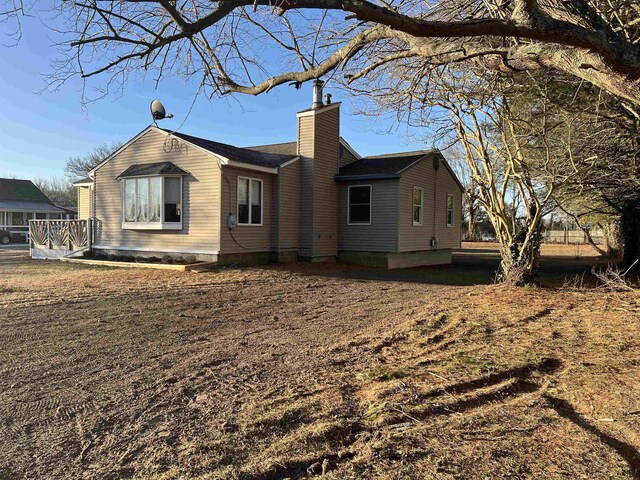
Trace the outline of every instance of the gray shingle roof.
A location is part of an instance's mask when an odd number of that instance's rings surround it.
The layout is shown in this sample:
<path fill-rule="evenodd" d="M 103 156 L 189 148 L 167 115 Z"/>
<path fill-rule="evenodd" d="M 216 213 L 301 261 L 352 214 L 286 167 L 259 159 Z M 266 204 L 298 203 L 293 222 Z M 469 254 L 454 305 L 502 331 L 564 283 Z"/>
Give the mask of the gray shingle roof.
<path fill-rule="evenodd" d="M 242 148 L 176 132 L 165 131 L 175 136 L 200 147 L 211 152 L 222 156 L 230 160 L 257 166 L 261 166 L 270 168 L 274 168 L 287 162 L 298 156 L 294 154 L 282 154 L 272 153 L 246 148 Z"/>
<path fill-rule="evenodd" d="M 74 186 L 77 185 L 82 184 L 93 183 L 93 179 L 90 177 L 86 177 L 75 181 L 73 184 Z"/>
<path fill-rule="evenodd" d="M 57 207 L 50 203 L 46 202 L 19 200 L 0 200 L 0 210 L 7 211 L 45 212 L 56 213 L 63 213 L 67 210 L 61 207 Z"/>
<path fill-rule="evenodd" d="M 188 175 L 188 173 L 171 162 L 155 162 L 157 163 L 139 164 L 132 165 L 119 175 L 117 178 L 121 178 L 142 176 L 155 175 Z"/>
<path fill-rule="evenodd" d="M 32 181 L 28 180 L 11 179 L 5 178 L 0 178 L 0 200 L 13 201 L 25 201 L 40 202 L 50 204 L 54 204 L 49 199 Z"/>
<path fill-rule="evenodd" d="M 353 180 L 399 178 L 402 171 L 419 161 L 426 158 L 431 158 L 436 155 L 440 155 L 439 150 L 423 150 L 403 153 L 397 153 L 365 157 L 341 168 L 335 178 L 342 181 Z"/>
<path fill-rule="evenodd" d="M 297 155 L 297 142 L 293 141 L 294 142 L 290 142 L 271 144 L 266 145 L 243 147 L 245 148 L 256 151 L 273 154 L 290 155 Z"/>

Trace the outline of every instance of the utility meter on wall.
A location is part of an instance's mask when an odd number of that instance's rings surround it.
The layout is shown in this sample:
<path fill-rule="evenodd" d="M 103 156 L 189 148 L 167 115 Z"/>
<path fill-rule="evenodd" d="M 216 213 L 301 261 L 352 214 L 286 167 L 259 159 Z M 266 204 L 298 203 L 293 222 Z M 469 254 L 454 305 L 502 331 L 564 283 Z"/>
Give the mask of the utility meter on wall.
<path fill-rule="evenodd" d="M 228 218 L 228 226 L 229 230 L 232 230 L 236 228 L 237 224 L 237 219 L 235 214 L 229 213 Z"/>

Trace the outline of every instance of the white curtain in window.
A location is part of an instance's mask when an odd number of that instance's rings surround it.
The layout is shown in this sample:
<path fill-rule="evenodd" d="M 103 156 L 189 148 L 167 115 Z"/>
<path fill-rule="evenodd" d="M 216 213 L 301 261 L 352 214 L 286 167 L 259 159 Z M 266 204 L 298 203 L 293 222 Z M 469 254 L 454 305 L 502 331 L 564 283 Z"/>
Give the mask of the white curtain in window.
<path fill-rule="evenodd" d="M 148 222 L 149 193 L 149 178 L 138 178 L 137 181 L 137 217 L 136 222 Z"/>
<path fill-rule="evenodd" d="M 161 214 L 161 191 L 162 179 L 159 177 L 149 178 L 149 222 L 160 222 Z"/>
<path fill-rule="evenodd" d="M 142 223 L 140 224 L 167 222 L 180 222 L 181 210 L 181 185 L 182 179 L 178 177 L 144 177 L 142 178 L 132 178 L 124 180 L 124 221 L 131 223 Z M 164 197 L 164 219 L 162 218 L 163 202 Z"/>
<path fill-rule="evenodd" d="M 125 179 L 125 222 L 136 222 L 136 179 Z"/>

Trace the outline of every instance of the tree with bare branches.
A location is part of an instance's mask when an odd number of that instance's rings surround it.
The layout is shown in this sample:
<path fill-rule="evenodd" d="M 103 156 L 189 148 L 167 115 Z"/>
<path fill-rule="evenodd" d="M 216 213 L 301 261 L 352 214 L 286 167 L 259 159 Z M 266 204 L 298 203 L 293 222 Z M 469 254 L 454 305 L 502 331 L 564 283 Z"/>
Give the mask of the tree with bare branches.
<path fill-rule="evenodd" d="M 557 196 L 556 200 L 560 207 L 581 226 L 585 222 L 601 224 L 606 233 L 607 248 L 604 253 L 611 254 L 618 250 L 623 254 L 623 261 L 628 266 L 634 264 L 640 257 L 640 119 L 615 97 L 599 91 L 590 85 L 582 85 L 570 78 L 538 79 L 537 84 L 543 84 L 554 100 L 555 107 L 580 127 L 573 130 L 580 140 L 580 149 L 590 154 L 594 161 L 583 169 L 569 182 L 561 195 Z"/>
<path fill-rule="evenodd" d="M 9 37 L 19 41 L 22 32 L 20 18 L 25 15 L 26 12 L 23 0 L 4 0 L 0 5 L 0 25 L 6 25 L 8 29 L 6 33 Z"/>
<path fill-rule="evenodd" d="M 478 222 L 480 220 L 481 208 L 478 185 L 465 163 L 465 152 L 461 149 L 452 148 L 448 150 L 447 159 L 448 163 L 455 173 L 463 188 L 462 197 L 462 205 L 463 227 L 467 227 L 462 236 L 463 241 L 479 241 L 481 235 Z"/>
<path fill-rule="evenodd" d="M 640 103 L 640 24 L 637 20 L 640 6 L 636 0 L 389 0 L 189 0 L 178 2 L 168 0 L 124 1 L 79 0 L 74 2 L 57 1 L 55 32 L 61 36 L 60 45 L 65 55 L 56 63 L 52 83 L 56 84 L 78 75 L 92 84 L 99 96 L 107 94 L 114 88 L 122 88 L 136 72 L 151 73 L 158 82 L 172 74 L 195 78 L 209 95 L 233 93 L 260 94 L 286 82 L 297 84 L 342 70 L 352 81 L 364 77 L 385 64 L 421 58 L 426 73 L 443 64 L 469 63 L 492 71 L 515 72 L 526 70 L 550 69 L 583 79 L 623 99 L 635 109 Z M 13 0 L 5 0 L 5 15 L 15 16 L 22 7 Z"/>
<path fill-rule="evenodd" d="M 65 174 L 69 180 L 73 181 L 80 179 L 89 175 L 89 171 L 91 170 L 122 146 L 122 142 L 114 142 L 110 144 L 106 143 L 99 145 L 91 151 L 83 155 L 78 155 L 70 157 L 67 161 L 65 167 Z"/>
<path fill-rule="evenodd" d="M 501 253 L 499 280 L 507 284 L 522 285 L 534 280 L 539 262 L 542 218 L 551 209 L 553 196 L 580 170 L 583 161 L 574 158 L 571 134 L 558 135 L 559 123 L 553 123 L 544 106 L 549 100 L 545 100 L 535 119 L 531 115 L 519 116 L 511 105 L 517 95 L 517 86 L 505 85 L 501 78 L 461 76 L 456 72 L 451 72 L 448 87 L 437 95 L 436 105 L 446 112 L 444 116 L 451 124 L 458 141 L 465 150 L 465 161 L 478 188 L 479 202 L 487 213 L 495 230 Z M 543 145 L 541 157 L 532 153 L 531 145 Z M 559 140 L 563 140 L 552 144 L 551 139 Z"/>
<path fill-rule="evenodd" d="M 34 180 L 34 183 L 55 205 L 66 208 L 75 209 L 77 205 L 77 201 L 76 190 L 68 179 L 60 178 L 54 176 L 47 178 L 38 178 Z"/>
<path fill-rule="evenodd" d="M 449 145 L 462 149 L 464 166 L 477 188 L 478 201 L 494 227 L 501 254 L 500 280 L 508 284 L 523 285 L 534 280 L 538 265 L 543 216 L 555 207 L 554 198 L 582 171 L 591 167 L 594 160 L 589 150 L 582 147 L 581 137 L 575 133 L 583 130 L 581 121 L 555 108 L 549 90 L 539 87 L 536 82 L 519 82 L 512 76 L 475 69 L 443 68 L 424 78 L 414 64 L 408 63 L 402 66 L 384 67 L 371 82 L 371 91 L 362 94 L 365 99 L 375 102 L 377 109 L 397 112 L 400 121 L 428 128 L 437 134 L 434 141 L 443 146 Z"/>

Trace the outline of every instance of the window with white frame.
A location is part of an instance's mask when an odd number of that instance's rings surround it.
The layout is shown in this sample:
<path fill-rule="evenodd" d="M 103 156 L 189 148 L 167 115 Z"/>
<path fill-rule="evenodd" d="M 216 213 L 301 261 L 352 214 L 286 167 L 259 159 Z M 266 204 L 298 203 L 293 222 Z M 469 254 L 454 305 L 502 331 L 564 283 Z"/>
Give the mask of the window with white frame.
<path fill-rule="evenodd" d="M 351 225 L 371 225 L 371 185 L 353 185 L 348 187 L 348 224 Z"/>
<path fill-rule="evenodd" d="M 251 225 L 258 226 L 262 225 L 263 213 L 263 180 L 244 177 L 237 177 L 237 225 Z"/>
<path fill-rule="evenodd" d="M 150 176 L 148 177 L 136 177 L 123 179 L 123 215 L 122 226 L 126 229 L 182 229 L 182 176 Z"/>
<path fill-rule="evenodd" d="M 413 191 L 412 212 L 412 216 L 413 226 L 423 226 L 423 209 L 424 189 L 419 187 L 414 187 Z"/>
<path fill-rule="evenodd" d="M 447 226 L 451 227 L 452 225 L 453 227 L 454 215 L 454 199 L 453 195 L 447 195 L 446 210 L 446 218 Z"/>

